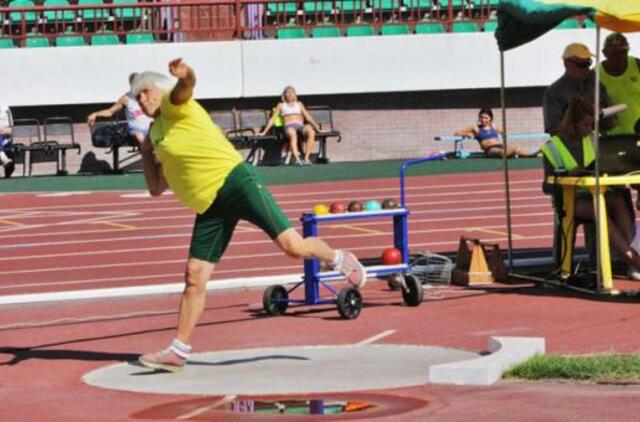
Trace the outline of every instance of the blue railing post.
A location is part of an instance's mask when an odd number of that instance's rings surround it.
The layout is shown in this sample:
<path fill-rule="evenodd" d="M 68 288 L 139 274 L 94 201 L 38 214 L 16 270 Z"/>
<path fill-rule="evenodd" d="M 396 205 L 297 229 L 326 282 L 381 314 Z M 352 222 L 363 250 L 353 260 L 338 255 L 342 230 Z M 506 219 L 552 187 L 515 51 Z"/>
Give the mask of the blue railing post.
<path fill-rule="evenodd" d="M 318 276 L 320 268 L 319 260 L 314 258 L 315 259 L 304 259 L 304 274 L 305 296 L 305 303 L 308 305 L 316 304 L 320 300 L 319 287 L 319 280 Z M 305 238 L 310 237 L 317 237 L 317 223 L 314 214 L 303 214 L 301 218 L 303 229 L 303 235 Z"/>

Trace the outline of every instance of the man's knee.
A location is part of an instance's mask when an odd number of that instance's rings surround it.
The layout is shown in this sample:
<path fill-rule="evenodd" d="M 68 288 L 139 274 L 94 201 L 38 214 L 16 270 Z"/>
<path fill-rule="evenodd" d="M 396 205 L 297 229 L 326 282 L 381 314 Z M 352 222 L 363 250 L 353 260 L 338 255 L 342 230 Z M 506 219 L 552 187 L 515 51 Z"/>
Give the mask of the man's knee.
<path fill-rule="evenodd" d="M 285 232 L 278 237 L 277 241 L 282 250 L 290 257 L 299 259 L 300 258 L 304 258 L 306 254 L 304 248 L 304 241 L 297 233 Z"/>
<path fill-rule="evenodd" d="M 185 279 L 186 287 L 196 291 L 197 292 L 201 292 L 205 290 L 206 282 L 207 282 L 212 268 L 211 264 L 202 261 L 190 259 L 187 265 L 185 273 Z"/>

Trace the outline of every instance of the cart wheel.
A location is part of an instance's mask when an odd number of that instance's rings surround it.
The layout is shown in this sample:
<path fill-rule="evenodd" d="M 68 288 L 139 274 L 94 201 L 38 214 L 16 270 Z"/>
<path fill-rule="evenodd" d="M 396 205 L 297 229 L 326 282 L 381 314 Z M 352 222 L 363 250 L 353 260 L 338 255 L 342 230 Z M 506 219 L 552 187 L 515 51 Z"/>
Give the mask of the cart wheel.
<path fill-rule="evenodd" d="M 288 292 L 283 286 L 279 285 L 268 286 L 263 295 L 263 307 L 266 313 L 273 316 L 282 315 L 284 314 L 288 306 Z"/>
<path fill-rule="evenodd" d="M 421 283 L 415 276 L 411 275 L 405 275 L 405 284 L 406 288 L 402 289 L 402 294 L 404 301 L 406 305 L 415 307 L 420 305 L 422 301 L 423 297 L 423 288 Z"/>
<path fill-rule="evenodd" d="M 341 289 L 336 301 L 338 312 L 343 319 L 356 319 L 362 310 L 362 297 L 358 289 L 352 286 L 348 286 Z"/>
<path fill-rule="evenodd" d="M 400 273 L 396 273 L 389 275 L 387 278 L 387 284 L 389 289 L 392 290 L 396 290 L 402 287 L 404 282 L 403 279 L 403 275 Z"/>

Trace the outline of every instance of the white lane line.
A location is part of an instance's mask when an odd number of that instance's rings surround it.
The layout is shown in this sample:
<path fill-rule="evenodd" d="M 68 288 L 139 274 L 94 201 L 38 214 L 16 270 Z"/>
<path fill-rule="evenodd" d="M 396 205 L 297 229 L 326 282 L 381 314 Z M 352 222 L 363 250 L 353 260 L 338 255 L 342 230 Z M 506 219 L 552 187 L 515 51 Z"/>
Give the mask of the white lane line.
<path fill-rule="evenodd" d="M 154 265 L 176 264 L 187 261 L 184 259 L 177 259 L 175 260 L 149 261 L 143 262 L 138 261 L 133 262 L 79 266 L 60 267 L 54 268 L 50 267 L 25 270 L 16 270 L 0 272 L 0 276 L 7 275 L 38 273 L 44 272 L 49 273 L 53 272 L 111 268 L 126 267 L 136 267 Z M 421 247 L 451 246 L 459 243 L 458 238 L 452 240 L 435 242 L 415 243 L 410 244 L 410 248 Z M 240 259 L 263 258 L 284 256 L 282 252 L 269 253 L 231 256 L 225 257 L 225 260 Z M 380 246 L 353 247 L 347 248 L 352 251 L 374 251 L 379 252 Z M 240 269 L 221 271 L 235 271 L 239 272 L 252 271 L 260 271 L 266 269 L 276 269 L 282 267 L 261 267 L 253 269 L 244 267 Z M 529 236 L 524 240 L 528 241 L 533 240 L 552 239 L 554 235 Z M 506 241 L 507 237 L 501 237 L 484 239 L 485 242 L 495 242 Z M 222 272 L 216 269 L 217 274 Z M 254 244 L 257 242 L 246 242 Z"/>
<path fill-rule="evenodd" d="M 366 339 L 354 344 L 355 346 L 359 346 L 366 345 L 373 343 L 381 339 L 389 336 L 395 333 L 396 333 L 397 330 L 391 329 L 382 332 Z"/>
<path fill-rule="evenodd" d="M 0 245 L 0 249 L 10 249 L 64 245 L 72 245 L 92 243 L 102 243 L 138 240 L 151 240 L 186 237 L 192 235 L 189 233 L 180 233 L 178 234 L 135 236 L 113 237 L 109 238 L 76 240 L 53 242 L 23 243 Z M 496 214 L 492 215 L 475 215 L 463 217 L 445 217 L 439 218 L 417 219 L 410 217 L 409 224 L 435 222 L 481 220 L 504 218 L 504 214 Z M 551 212 L 538 213 L 512 214 L 512 218 L 536 216 L 552 216 Z M 379 225 L 379 222 L 369 222 L 357 223 L 361 226 Z M 330 236 L 326 238 L 361 237 L 361 235 L 347 235 L 343 236 Z M 232 244 L 248 244 L 253 242 L 236 242 Z M 420 212 L 414 212 L 412 215 L 423 214 Z M 268 241 L 257 241 L 253 243 L 263 243 Z M 449 214 L 449 212 L 443 212 L 444 215 Z M 550 206 L 546 203 L 544 206 Z"/>
<path fill-rule="evenodd" d="M 24 255 L 12 257 L 0 257 L 0 262 L 4 261 L 8 261 L 12 262 L 20 260 L 69 257 L 74 256 L 88 256 L 97 255 L 102 256 L 110 254 L 116 254 L 140 252 L 140 248 L 130 248 L 126 249 L 103 249 L 96 251 L 88 251 L 48 254 Z M 388 236 L 394 233 L 390 230 L 374 234 L 357 234 L 326 236 L 321 236 L 324 240 L 368 237 L 375 236 Z M 454 228 L 448 228 L 417 230 L 411 230 L 410 235 L 439 233 L 446 232 L 457 232 L 462 229 L 458 227 Z M 188 248 L 188 243 L 178 245 L 153 247 L 145 247 L 143 252 L 156 251 L 178 250 Z M 549 227 L 553 226 L 553 222 L 546 222 L 544 223 L 518 224 L 512 224 L 512 228 L 517 229 L 537 227 Z M 488 225 L 479 227 L 475 227 L 472 229 L 504 229 L 505 225 Z M 269 240 L 251 242 L 254 244 L 268 244 L 273 242 Z M 226 254 L 225 260 L 235 256 L 231 254 Z M 242 244 L 239 242 L 233 242 L 231 246 Z M 464 230 L 465 232 L 473 230 L 470 228 Z M 419 220 L 411 222 L 414 223 L 421 221 Z M 259 229 L 255 229 L 254 231 L 259 231 Z"/>
<path fill-rule="evenodd" d="M 177 416 L 176 419 L 180 420 L 184 420 L 192 418 L 200 415 L 210 410 L 215 409 L 236 399 L 238 397 L 235 395 L 227 395 L 220 399 L 219 399 L 208 405 L 197 408 L 187 413 Z"/>
<path fill-rule="evenodd" d="M 178 279 L 185 274 L 182 272 L 176 273 L 153 274 L 138 276 L 112 277 L 90 279 L 49 282 L 44 282 L 21 284 L 16 284 L 10 285 L 4 284 L 0 284 L 0 290 L 3 290 L 22 287 L 38 287 L 52 285 L 66 285 L 81 284 L 85 283 L 89 284 L 109 282 L 116 281 L 158 279 L 167 278 Z"/>
<path fill-rule="evenodd" d="M 17 304 L 73 300 L 101 298 L 129 297 L 144 295 L 181 293 L 184 289 L 184 282 L 177 283 L 149 285 L 82 290 L 56 292 L 9 295 L 0 296 L 0 305 L 9 304 Z M 206 291 L 217 291 L 231 289 L 246 289 L 267 286 L 274 284 L 289 284 L 298 282 L 302 279 L 302 274 L 289 274 L 285 275 L 263 276 L 250 278 L 244 277 L 214 280 L 207 283 Z M 295 267 L 300 270 L 300 265 Z"/>
<path fill-rule="evenodd" d="M 127 205 L 150 205 L 154 200 L 156 204 L 165 203 L 178 203 L 174 198 L 168 199 L 149 198 L 149 201 L 129 201 L 119 202 L 115 200 L 108 202 L 92 204 L 71 204 L 40 207 L 31 207 L 9 208 L 4 211 L 37 211 L 49 209 L 98 207 L 102 206 L 109 207 L 118 207 Z M 420 191 L 431 191 L 441 189 L 447 190 L 452 189 L 458 189 L 459 193 L 461 188 L 469 188 L 504 185 L 503 181 L 472 183 L 468 183 L 469 178 L 461 179 L 458 183 L 443 185 L 425 185 L 420 183 L 420 179 L 427 179 L 433 176 L 425 175 L 420 176 L 410 176 L 409 181 L 417 182 L 418 186 L 407 186 L 407 192 Z M 324 190 L 320 192 L 311 191 L 303 185 L 289 185 L 300 188 L 292 192 L 275 193 L 274 196 L 293 196 L 298 197 L 302 194 L 309 195 L 327 195 L 361 193 L 363 188 L 335 190 L 332 191 Z M 532 184 L 539 185 L 541 181 L 528 178 L 523 180 L 510 180 L 510 185 L 521 184 Z M 398 186 L 392 186 L 388 188 L 367 188 L 367 192 L 384 192 L 393 191 L 399 194 L 399 190 Z M 111 191 L 107 190 L 98 192 L 104 194 L 122 192 L 122 190 L 117 190 Z M 275 190 L 282 185 L 271 185 L 270 189 Z M 368 186 L 371 186 L 371 181 L 368 181 Z M 471 193 L 475 189 L 470 189 Z"/>

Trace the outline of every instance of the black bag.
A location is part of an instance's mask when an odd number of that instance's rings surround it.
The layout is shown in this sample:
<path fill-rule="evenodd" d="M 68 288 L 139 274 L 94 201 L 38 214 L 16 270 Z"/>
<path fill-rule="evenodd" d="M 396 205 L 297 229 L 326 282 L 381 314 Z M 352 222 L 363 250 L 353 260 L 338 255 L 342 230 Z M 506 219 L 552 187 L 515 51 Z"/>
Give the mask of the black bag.
<path fill-rule="evenodd" d="M 135 139 L 129 133 L 127 123 L 100 123 L 95 125 L 92 131 L 92 146 L 99 148 L 111 148 L 125 146 L 137 146 Z"/>

